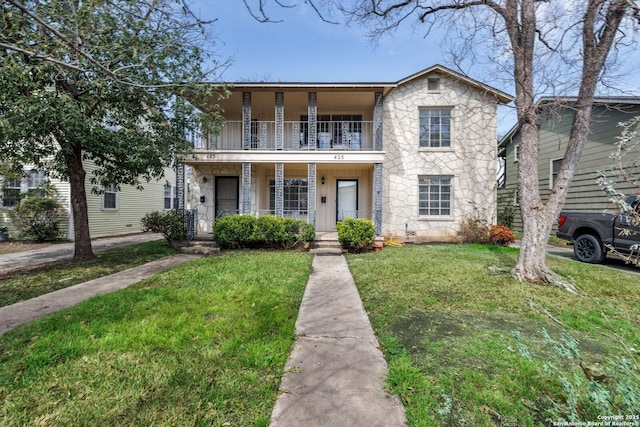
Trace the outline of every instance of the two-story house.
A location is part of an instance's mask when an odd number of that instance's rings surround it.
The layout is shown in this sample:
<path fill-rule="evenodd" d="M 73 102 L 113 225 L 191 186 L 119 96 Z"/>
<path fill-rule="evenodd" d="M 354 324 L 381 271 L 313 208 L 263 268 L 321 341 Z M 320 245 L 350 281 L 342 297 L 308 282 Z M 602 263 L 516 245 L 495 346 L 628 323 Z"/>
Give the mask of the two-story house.
<path fill-rule="evenodd" d="M 616 151 L 616 146 L 622 130 L 620 124 L 640 115 L 640 97 L 624 96 L 620 97 L 595 97 L 588 138 L 567 194 L 564 210 L 603 211 L 616 208 L 596 181 L 599 171 L 605 172 L 616 166 L 614 160 L 609 156 Z M 574 113 L 575 97 L 544 97 L 538 101 L 538 111 L 540 135 L 538 169 L 539 175 L 539 189 L 542 200 L 547 200 L 560 167 L 568 144 Z M 499 179 L 498 206 L 500 212 L 508 212 L 513 219 L 512 226 L 514 230 L 522 231 L 522 224 L 518 204 L 518 150 L 521 136 L 520 127 L 516 124 L 499 142 L 499 153 L 505 167 L 503 176 Z M 637 186 L 623 179 L 608 174 L 614 180 L 616 189 L 626 194 L 634 194 L 640 190 Z M 627 156 L 625 162 L 638 162 L 638 146 L 635 151 Z"/>
<path fill-rule="evenodd" d="M 234 83 L 227 99 L 210 101 L 223 107 L 225 121 L 219 132 L 195 140 L 193 152 L 184 156 L 183 162 L 191 167 L 189 206 L 199 210 L 198 231 L 201 236 L 210 232 L 216 218 L 227 213 L 264 214 L 302 218 L 314 224 L 318 233 L 335 231 L 336 222 L 348 217 L 371 218 L 379 236 L 406 241 L 457 241 L 462 219 L 480 209 L 491 219 L 496 215 L 496 178 L 497 105 L 510 103 L 512 96 L 439 65 L 435 65 L 399 81 L 390 83 Z M 205 111 L 210 107 L 204 102 L 197 105 Z"/>

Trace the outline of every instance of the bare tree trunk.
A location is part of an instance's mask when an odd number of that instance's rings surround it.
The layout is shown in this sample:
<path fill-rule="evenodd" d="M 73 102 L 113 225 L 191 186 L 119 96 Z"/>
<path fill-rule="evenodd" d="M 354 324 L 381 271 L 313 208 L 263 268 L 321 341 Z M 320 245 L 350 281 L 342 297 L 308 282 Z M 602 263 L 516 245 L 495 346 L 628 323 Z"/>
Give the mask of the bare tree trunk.
<path fill-rule="evenodd" d="M 81 262 L 91 260 L 95 258 L 92 248 L 89 229 L 89 222 L 85 183 L 85 179 L 86 173 L 82 164 L 82 153 L 80 148 L 73 148 L 65 157 L 68 169 L 71 196 L 70 194 L 73 217 L 74 229 L 74 241 L 75 249 L 73 262 Z"/>

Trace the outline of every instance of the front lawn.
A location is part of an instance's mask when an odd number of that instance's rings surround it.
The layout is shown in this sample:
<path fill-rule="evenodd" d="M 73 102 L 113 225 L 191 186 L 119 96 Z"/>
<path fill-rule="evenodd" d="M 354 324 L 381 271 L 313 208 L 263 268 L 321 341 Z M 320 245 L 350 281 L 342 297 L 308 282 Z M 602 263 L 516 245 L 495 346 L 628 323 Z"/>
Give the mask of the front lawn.
<path fill-rule="evenodd" d="M 311 265 L 312 255 L 299 252 L 256 252 L 240 251 L 192 261 L 119 292 L 93 298 L 74 307 L 0 336 L 0 425 L 175 426 L 267 426 L 277 394 L 283 368 L 294 338 L 294 325 Z"/>
<path fill-rule="evenodd" d="M 166 256 L 175 254 L 175 249 L 168 245 L 165 239 L 114 248 L 98 253 L 95 260 L 80 264 L 75 264 L 71 261 L 62 261 L 36 268 L 29 268 L 25 273 L 11 273 L 0 276 L 0 307 L 12 304 L 64 288 L 131 268 Z"/>
<path fill-rule="evenodd" d="M 348 261 L 365 306 L 390 366 L 389 388 L 403 399 L 411 426 L 530 426 L 549 425 L 563 418 L 568 421 L 598 422 L 598 415 L 626 414 L 638 414 L 640 394 L 638 369 L 640 342 L 640 276 L 553 257 L 547 258 L 553 269 L 574 283 L 582 293 L 576 296 L 552 287 L 519 283 L 510 276 L 509 269 L 516 263 L 517 249 L 477 245 L 426 245 L 395 248 L 387 247 L 382 252 L 349 256 Z M 605 397 L 604 388 L 614 390 L 607 414 L 589 400 L 588 393 L 595 399 Z M 630 375 L 614 371 L 609 362 L 623 356 L 631 364 Z M 579 354 L 573 352 L 574 359 L 557 357 L 554 346 L 571 354 L 571 340 L 567 332 L 578 340 Z M 589 383 L 586 372 L 592 372 L 594 377 L 604 375 L 603 383 Z M 554 363 L 558 370 L 545 372 L 544 362 Z"/>

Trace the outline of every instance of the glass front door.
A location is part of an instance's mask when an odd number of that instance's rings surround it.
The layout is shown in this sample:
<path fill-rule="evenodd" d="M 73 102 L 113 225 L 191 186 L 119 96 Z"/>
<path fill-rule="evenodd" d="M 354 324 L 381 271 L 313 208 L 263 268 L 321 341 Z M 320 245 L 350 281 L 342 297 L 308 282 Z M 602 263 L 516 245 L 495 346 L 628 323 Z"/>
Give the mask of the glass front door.
<path fill-rule="evenodd" d="M 349 217 L 357 218 L 358 216 L 357 210 L 358 210 L 358 180 L 339 180 L 337 182 L 337 201 L 336 205 L 337 207 L 336 218 L 338 222 Z"/>

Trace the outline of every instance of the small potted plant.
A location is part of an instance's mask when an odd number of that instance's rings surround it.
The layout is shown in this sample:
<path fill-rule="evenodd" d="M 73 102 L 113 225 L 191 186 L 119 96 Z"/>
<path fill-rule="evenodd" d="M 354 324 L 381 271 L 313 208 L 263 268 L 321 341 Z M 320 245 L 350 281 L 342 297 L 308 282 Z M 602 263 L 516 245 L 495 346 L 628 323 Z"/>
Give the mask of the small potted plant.
<path fill-rule="evenodd" d="M 3 226 L 1 227 L 0 228 L 0 242 L 3 242 L 8 241 L 8 227 L 4 226 Z"/>

